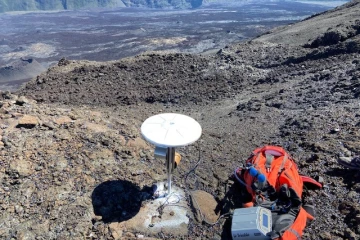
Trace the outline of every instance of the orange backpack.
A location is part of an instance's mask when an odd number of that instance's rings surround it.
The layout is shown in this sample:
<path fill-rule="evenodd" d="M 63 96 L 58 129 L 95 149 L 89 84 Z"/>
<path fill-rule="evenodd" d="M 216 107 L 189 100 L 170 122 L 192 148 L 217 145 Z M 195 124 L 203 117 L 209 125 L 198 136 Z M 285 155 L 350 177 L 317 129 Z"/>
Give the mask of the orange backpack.
<path fill-rule="evenodd" d="M 306 212 L 302 205 L 303 183 L 303 177 L 298 173 L 298 169 L 296 164 L 292 158 L 283 148 L 276 146 L 265 146 L 254 150 L 252 155 L 246 160 L 244 168 L 239 168 L 235 170 L 235 178 L 245 187 L 244 189 L 250 196 L 251 202 L 244 203 L 244 207 L 261 206 L 271 210 L 273 218 L 273 229 L 269 236 L 272 239 L 291 240 L 300 239 L 306 226 L 307 220 L 312 220 L 315 218 L 310 213 Z"/>

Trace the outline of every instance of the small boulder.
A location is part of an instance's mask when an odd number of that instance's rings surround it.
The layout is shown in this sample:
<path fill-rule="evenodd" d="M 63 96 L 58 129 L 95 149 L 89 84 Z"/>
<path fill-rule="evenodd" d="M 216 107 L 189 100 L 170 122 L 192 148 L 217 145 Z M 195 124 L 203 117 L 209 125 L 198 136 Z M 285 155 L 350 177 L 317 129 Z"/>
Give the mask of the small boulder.
<path fill-rule="evenodd" d="M 128 143 L 127 141 L 126 146 L 130 148 L 133 152 L 133 156 L 139 156 L 140 152 L 140 150 L 149 150 L 151 149 L 149 145 L 148 145 L 146 141 L 139 137 L 136 137 L 138 138 L 128 140 Z"/>
<path fill-rule="evenodd" d="M 21 106 L 25 105 L 23 104 L 28 104 L 29 102 L 29 100 L 25 97 L 24 96 L 20 96 L 16 101 L 15 104 Z"/>
<path fill-rule="evenodd" d="M 117 222 L 113 222 L 109 224 L 109 229 L 112 235 L 112 236 L 115 240 L 117 239 L 121 239 L 123 234 L 124 227 L 123 224 Z"/>
<path fill-rule="evenodd" d="M 73 122 L 73 121 L 70 117 L 66 116 L 62 116 L 58 118 L 55 120 L 55 122 L 56 124 L 61 125 Z"/>
<path fill-rule="evenodd" d="M 359 225 L 360 223 L 360 214 L 357 214 L 355 218 L 356 221 Z"/>
<path fill-rule="evenodd" d="M 196 209 L 196 213 L 198 221 L 202 221 L 204 220 L 209 223 L 215 223 L 218 219 L 220 215 L 220 211 L 215 212 L 218 204 L 214 197 L 210 194 L 204 191 L 201 190 L 191 191 L 191 198 L 193 207 Z"/>
<path fill-rule="evenodd" d="M 34 171 L 34 169 L 32 163 L 23 159 L 22 157 L 14 159 L 10 163 L 10 172 L 14 174 L 18 175 L 21 177 L 25 177 L 31 175 Z"/>
<path fill-rule="evenodd" d="M 39 121 L 37 117 L 29 115 L 24 115 L 21 119 L 20 118 L 16 127 L 19 128 L 23 127 L 26 128 L 33 128 L 40 123 L 39 122 Z"/>
<path fill-rule="evenodd" d="M 84 125 L 85 128 L 91 131 L 98 133 L 100 133 L 108 131 L 110 129 L 105 125 L 97 124 L 89 122 L 86 122 Z"/>
<path fill-rule="evenodd" d="M 320 238 L 323 240 L 329 240 L 333 239 L 332 235 L 328 232 L 323 232 L 319 234 Z"/>

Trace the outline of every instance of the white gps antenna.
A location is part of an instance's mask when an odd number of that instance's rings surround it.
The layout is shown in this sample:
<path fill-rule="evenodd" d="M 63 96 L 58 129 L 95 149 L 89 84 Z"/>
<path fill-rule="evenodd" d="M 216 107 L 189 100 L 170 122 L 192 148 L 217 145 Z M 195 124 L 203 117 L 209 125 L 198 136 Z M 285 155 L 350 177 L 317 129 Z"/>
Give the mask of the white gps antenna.
<path fill-rule="evenodd" d="M 202 131 L 200 124 L 192 118 L 185 115 L 173 113 L 163 113 L 150 117 L 144 121 L 141 127 L 141 133 L 146 140 L 156 146 L 155 151 L 155 157 L 165 159 L 166 163 L 168 180 L 168 196 L 171 192 L 171 179 L 175 161 L 175 148 L 185 146 L 193 143 L 200 138 Z"/>

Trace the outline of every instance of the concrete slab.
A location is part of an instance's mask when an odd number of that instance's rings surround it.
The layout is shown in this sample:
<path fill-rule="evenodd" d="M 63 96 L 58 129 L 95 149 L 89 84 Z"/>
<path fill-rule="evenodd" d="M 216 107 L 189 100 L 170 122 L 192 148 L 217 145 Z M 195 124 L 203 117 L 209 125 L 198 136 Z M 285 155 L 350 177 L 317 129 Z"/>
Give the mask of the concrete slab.
<path fill-rule="evenodd" d="M 121 224 L 129 231 L 146 233 L 151 234 L 156 234 L 162 232 L 166 234 L 171 234 L 175 236 L 182 236 L 187 235 L 189 219 L 188 216 L 191 212 L 185 198 L 185 192 L 180 188 L 172 185 L 172 193 L 168 196 L 158 198 L 144 203 L 137 215 Z M 160 196 L 162 191 L 166 191 L 165 182 L 157 184 L 159 193 Z"/>

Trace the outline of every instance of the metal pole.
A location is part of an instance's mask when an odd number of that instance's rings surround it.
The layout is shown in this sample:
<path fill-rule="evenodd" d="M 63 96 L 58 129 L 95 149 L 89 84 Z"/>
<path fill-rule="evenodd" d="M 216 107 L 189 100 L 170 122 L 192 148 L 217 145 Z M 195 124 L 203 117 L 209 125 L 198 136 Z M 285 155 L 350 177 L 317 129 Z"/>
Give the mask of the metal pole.
<path fill-rule="evenodd" d="M 174 168 L 175 154 L 175 148 L 173 147 L 168 147 L 167 150 L 166 159 L 167 163 L 166 166 L 167 164 L 168 184 L 168 195 L 170 195 L 171 191 L 171 181 L 172 173 Z"/>

